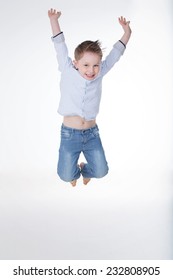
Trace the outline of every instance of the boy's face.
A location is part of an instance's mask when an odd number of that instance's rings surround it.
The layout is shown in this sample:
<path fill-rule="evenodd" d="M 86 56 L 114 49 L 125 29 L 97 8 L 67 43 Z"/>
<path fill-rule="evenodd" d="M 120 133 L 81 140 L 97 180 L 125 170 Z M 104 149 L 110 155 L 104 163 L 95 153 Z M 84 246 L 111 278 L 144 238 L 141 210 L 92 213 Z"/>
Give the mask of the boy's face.
<path fill-rule="evenodd" d="M 83 56 L 80 59 L 76 61 L 74 61 L 74 64 L 76 68 L 79 72 L 82 77 L 88 80 L 92 80 L 95 79 L 98 74 L 100 70 L 101 59 L 99 55 L 91 52 L 84 52 Z"/>

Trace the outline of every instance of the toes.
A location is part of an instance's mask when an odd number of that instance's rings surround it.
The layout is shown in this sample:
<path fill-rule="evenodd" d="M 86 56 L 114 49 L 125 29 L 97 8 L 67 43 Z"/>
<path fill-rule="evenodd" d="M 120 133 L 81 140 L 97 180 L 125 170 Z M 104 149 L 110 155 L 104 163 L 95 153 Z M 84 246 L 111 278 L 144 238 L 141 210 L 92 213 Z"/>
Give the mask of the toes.
<path fill-rule="evenodd" d="M 77 180 L 74 180 L 70 182 L 73 187 L 77 186 L 76 185 Z"/>
<path fill-rule="evenodd" d="M 81 162 L 79 166 L 80 166 L 80 167 L 82 170 L 85 164 L 84 162 Z"/>
<path fill-rule="evenodd" d="M 89 178 L 83 178 L 83 184 L 86 185 L 88 184 L 91 179 Z"/>

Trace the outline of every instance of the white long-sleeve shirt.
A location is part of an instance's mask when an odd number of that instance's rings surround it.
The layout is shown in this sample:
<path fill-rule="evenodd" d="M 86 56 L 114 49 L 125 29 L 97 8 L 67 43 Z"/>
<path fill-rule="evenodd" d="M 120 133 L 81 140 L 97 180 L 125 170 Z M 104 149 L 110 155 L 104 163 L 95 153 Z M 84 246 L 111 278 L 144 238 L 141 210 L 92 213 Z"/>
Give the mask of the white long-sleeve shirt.
<path fill-rule="evenodd" d="M 52 37 L 57 56 L 58 63 L 60 72 L 61 72 L 60 89 L 61 95 L 58 109 L 58 113 L 64 116 L 79 116 L 83 118 L 87 121 L 94 120 L 96 117 L 99 111 L 102 89 L 102 81 L 103 77 L 114 65 L 120 58 L 124 52 L 125 48 L 124 44 L 120 41 L 114 44 L 113 48 L 105 59 L 101 63 L 100 71 L 96 78 L 90 81 L 82 77 L 78 71 L 74 66 L 72 60 L 68 55 L 68 51 L 63 33 L 62 32 L 56 36 Z"/>

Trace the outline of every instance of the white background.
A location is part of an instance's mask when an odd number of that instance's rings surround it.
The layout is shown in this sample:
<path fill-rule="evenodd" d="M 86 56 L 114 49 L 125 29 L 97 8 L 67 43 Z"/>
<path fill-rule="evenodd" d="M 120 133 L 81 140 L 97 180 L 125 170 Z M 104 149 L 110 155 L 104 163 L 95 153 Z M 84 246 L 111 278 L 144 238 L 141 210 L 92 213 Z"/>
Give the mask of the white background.
<path fill-rule="evenodd" d="M 139 1 L 135 0 L 121 0 L 93 1 L 89 0 L 85 3 L 78 0 L 70 1 L 13 1 L 8 0 L 0 4 L 0 25 L 1 37 L 0 70 L 0 208 L 1 227 L 0 234 L 0 259 L 172 259 L 172 251 L 172 148 L 171 144 L 172 132 L 172 20 L 171 16 L 172 8 L 172 1 L 164 0 Z M 59 97 L 59 83 L 60 75 L 58 71 L 55 53 L 51 39 L 51 30 L 46 11 L 52 7 L 62 10 L 62 15 L 60 21 L 61 27 L 64 32 L 71 57 L 77 44 L 86 39 L 100 40 L 105 49 L 104 54 L 106 56 L 114 43 L 122 36 L 122 30 L 116 19 L 122 15 L 131 20 L 132 35 L 124 55 L 114 68 L 105 78 L 103 84 L 103 92 L 100 111 L 97 121 L 110 169 L 109 175 L 102 179 L 91 181 L 86 188 L 79 179 L 76 189 L 61 181 L 56 174 L 59 143 L 59 134 L 62 118 L 57 113 Z"/>

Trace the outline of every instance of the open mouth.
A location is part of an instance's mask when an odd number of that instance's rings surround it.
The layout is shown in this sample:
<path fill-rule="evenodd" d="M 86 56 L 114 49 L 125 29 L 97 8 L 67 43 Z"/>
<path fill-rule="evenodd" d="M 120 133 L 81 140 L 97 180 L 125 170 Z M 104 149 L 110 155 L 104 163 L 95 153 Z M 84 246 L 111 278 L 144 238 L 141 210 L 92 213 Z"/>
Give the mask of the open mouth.
<path fill-rule="evenodd" d="M 96 74 L 88 75 L 90 74 L 85 74 L 85 77 L 88 79 L 94 79 L 95 75 Z"/>

